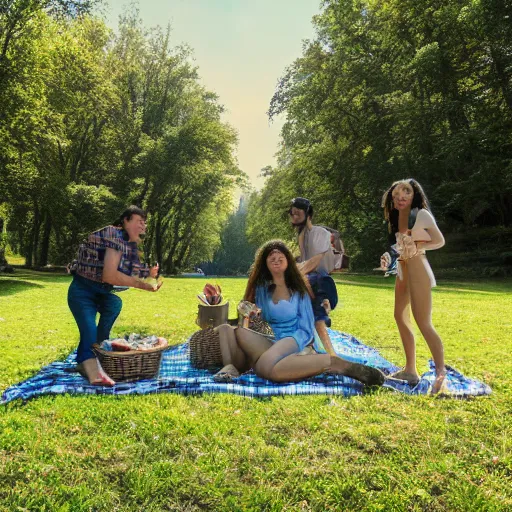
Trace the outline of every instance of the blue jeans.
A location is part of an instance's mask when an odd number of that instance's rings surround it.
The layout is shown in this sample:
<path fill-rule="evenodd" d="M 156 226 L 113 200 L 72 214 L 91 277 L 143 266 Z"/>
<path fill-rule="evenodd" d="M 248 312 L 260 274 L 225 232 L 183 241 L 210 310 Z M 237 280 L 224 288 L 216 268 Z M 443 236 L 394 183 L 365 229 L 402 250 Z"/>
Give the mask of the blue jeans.
<path fill-rule="evenodd" d="M 111 329 L 122 308 L 122 299 L 112 292 L 113 288 L 111 285 L 100 283 L 75 275 L 68 291 L 68 304 L 78 326 L 80 334 L 80 340 L 77 352 L 77 363 L 96 357 L 92 349 L 92 345 L 109 338 Z M 96 313 L 100 314 L 98 325 L 96 325 Z"/>
<path fill-rule="evenodd" d="M 324 321 L 329 328 L 331 323 L 322 303 L 325 299 L 329 300 L 331 309 L 335 308 L 338 302 L 338 296 L 336 286 L 331 276 L 325 272 L 320 271 L 307 274 L 308 279 L 315 297 L 312 300 L 312 304 L 315 321 Z"/>

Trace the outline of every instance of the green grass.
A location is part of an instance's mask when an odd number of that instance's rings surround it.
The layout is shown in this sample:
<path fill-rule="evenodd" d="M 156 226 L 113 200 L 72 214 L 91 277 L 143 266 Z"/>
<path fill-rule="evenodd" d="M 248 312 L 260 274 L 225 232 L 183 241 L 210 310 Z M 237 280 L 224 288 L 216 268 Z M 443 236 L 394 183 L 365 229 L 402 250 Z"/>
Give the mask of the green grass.
<path fill-rule="evenodd" d="M 447 363 L 493 386 L 492 397 L 464 401 L 405 396 L 382 390 L 351 398 L 322 396 L 251 399 L 229 395 L 179 396 L 162 394 L 136 397 L 75 396 L 41 397 L 25 404 L 14 403 L 0 408 L 0 510 L 52 511 L 263 510 L 499 511 L 512 509 L 512 282 L 442 282 L 434 291 L 434 322 L 444 341 Z M 65 356 L 77 345 L 77 328 L 65 302 L 69 277 L 18 270 L 13 276 L 0 277 L 0 390 L 34 374 L 44 365 Z M 380 350 L 390 360 L 402 365 L 403 356 L 392 313 L 393 281 L 377 277 L 343 275 L 338 278 L 342 306 L 333 311 L 333 327 L 351 333 Z M 207 279 L 168 279 L 157 295 L 134 290 L 121 294 L 125 306 L 114 328 L 114 334 L 145 330 L 169 337 L 171 343 L 180 343 L 195 329 L 196 295 Z M 218 279 L 233 307 L 245 288 L 245 279 Z M 418 367 L 424 371 L 429 356 L 424 340 L 418 339 Z"/>
<path fill-rule="evenodd" d="M 26 259 L 25 261 L 25 257 L 18 255 L 11 254 L 7 254 L 6 256 L 7 262 L 11 265 L 25 265 Z"/>

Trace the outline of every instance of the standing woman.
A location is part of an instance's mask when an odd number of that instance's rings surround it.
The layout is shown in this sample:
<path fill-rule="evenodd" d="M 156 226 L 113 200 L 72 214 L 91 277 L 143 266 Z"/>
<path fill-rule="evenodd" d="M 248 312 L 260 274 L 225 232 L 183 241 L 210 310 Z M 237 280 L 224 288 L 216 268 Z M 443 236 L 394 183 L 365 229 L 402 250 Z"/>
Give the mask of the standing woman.
<path fill-rule="evenodd" d="M 139 260 L 138 245 L 146 230 L 146 213 L 136 206 L 130 206 L 122 214 L 116 225 L 105 227 L 90 234 L 86 242 L 80 246 L 77 259 L 73 269 L 74 277 L 68 291 L 68 304 L 78 326 L 80 334 L 80 340 L 77 352 L 77 370 L 94 385 L 112 385 L 116 383 L 103 371 L 92 349 L 93 344 L 109 338 L 111 329 L 122 308 L 122 300 L 114 291 L 114 286 L 138 288 L 149 291 L 156 291 L 151 284 L 142 282 L 137 278 L 156 277 L 158 273 L 158 264 L 150 269 Z M 100 315 L 98 324 L 96 324 L 96 313 Z"/>
<path fill-rule="evenodd" d="M 247 285 L 244 300 L 254 302 L 261 311 L 262 318 L 269 323 L 273 330 L 276 339 L 270 340 L 263 335 L 242 327 L 234 328 L 226 324 L 217 327 L 224 367 L 213 377 L 216 381 L 229 382 L 243 371 L 253 368 L 256 374 L 263 378 L 277 382 L 296 381 L 326 372 L 346 375 L 369 385 L 382 385 L 385 378 L 383 373 L 376 368 L 347 361 L 337 356 L 324 353 L 310 353 L 306 355 L 298 354 L 313 345 L 322 350 L 315 329 L 315 322 L 311 300 L 305 278 L 299 270 L 291 252 L 282 241 L 275 240 L 266 243 L 258 251 Z"/>
<path fill-rule="evenodd" d="M 432 323 L 432 297 L 431 288 L 437 285 L 425 252 L 443 247 L 445 241 L 431 213 L 427 198 L 420 184 L 412 178 L 395 182 L 383 195 L 382 205 L 388 225 L 390 243 L 395 245 L 398 256 L 397 276 L 395 288 L 395 305 L 394 314 L 406 356 L 406 364 L 404 369 L 394 374 L 393 377 L 407 381 L 411 385 L 416 385 L 420 379 L 416 366 L 416 346 L 410 318 L 411 308 L 415 320 L 430 349 L 436 368 L 436 377 L 432 389 L 432 395 L 442 390 L 446 375 L 443 344 Z M 385 265 L 381 257 L 381 267 Z"/>

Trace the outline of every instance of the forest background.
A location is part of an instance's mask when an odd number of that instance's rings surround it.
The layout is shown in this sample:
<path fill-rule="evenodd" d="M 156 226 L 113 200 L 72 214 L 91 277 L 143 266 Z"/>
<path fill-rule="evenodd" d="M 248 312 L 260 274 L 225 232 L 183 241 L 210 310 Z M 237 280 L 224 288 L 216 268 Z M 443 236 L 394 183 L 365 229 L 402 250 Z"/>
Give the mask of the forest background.
<path fill-rule="evenodd" d="M 22 261 L 31 268 L 65 264 L 74 257 L 79 243 L 93 230 L 112 222 L 127 204 L 135 203 L 148 210 L 148 234 L 143 248 L 148 261 L 159 261 L 165 273 L 177 273 L 199 264 L 218 274 L 246 274 L 257 246 L 269 238 L 294 239 L 285 214 L 291 197 L 306 196 L 315 204 L 315 222 L 340 230 L 354 271 L 375 267 L 388 239 L 379 202 L 383 192 L 395 178 L 415 177 L 428 192 L 434 214 L 448 239 L 447 248 L 434 256 L 436 267 L 453 274 L 500 275 L 511 274 L 512 192 L 512 8 L 508 0 L 390 1 L 324 0 L 314 18 L 315 37 L 304 42 L 302 55 L 284 69 L 268 108 L 269 119 L 285 116 L 276 164 L 262 169 L 266 184 L 256 192 L 236 159 L 237 131 L 222 120 L 223 99 L 202 85 L 189 46 L 172 47 L 170 28 L 144 28 L 136 9 L 128 9 L 119 20 L 118 31 L 112 31 L 101 16 L 101 2 L 93 0 L 0 0 L 0 244 L 11 261 Z M 240 192 L 244 197 L 238 209 L 234 207 Z"/>

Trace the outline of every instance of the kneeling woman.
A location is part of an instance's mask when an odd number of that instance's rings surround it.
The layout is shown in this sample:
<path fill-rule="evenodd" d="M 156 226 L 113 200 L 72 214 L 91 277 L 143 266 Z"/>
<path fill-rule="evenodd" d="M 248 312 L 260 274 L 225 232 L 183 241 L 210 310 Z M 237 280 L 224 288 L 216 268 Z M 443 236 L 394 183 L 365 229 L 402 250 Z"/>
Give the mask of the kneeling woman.
<path fill-rule="evenodd" d="M 252 367 L 258 376 L 277 382 L 296 381 L 326 372 L 346 375 L 369 385 L 381 385 L 384 381 L 384 374 L 375 368 L 346 361 L 339 357 L 326 354 L 312 353 L 305 355 L 298 354 L 313 345 L 320 349 L 315 340 L 315 324 L 311 301 L 306 282 L 299 270 L 290 251 L 282 241 L 270 241 L 262 246 L 258 252 L 247 286 L 244 299 L 255 303 L 261 310 L 262 318 L 269 323 L 275 333 L 275 342 L 253 331 L 243 328 L 233 328 L 228 325 L 222 325 L 216 328 L 219 334 L 224 367 L 213 377 L 217 381 L 228 381 Z"/>
<path fill-rule="evenodd" d="M 146 230 L 145 211 L 135 206 L 131 206 L 123 212 L 116 226 L 108 226 L 90 234 L 86 243 L 81 245 L 75 267 L 72 271 L 75 275 L 68 292 L 68 304 L 79 328 L 80 340 L 77 352 L 77 370 L 94 385 L 113 385 L 114 381 L 103 371 L 92 349 L 93 344 L 109 338 L 111 329 L 122 308 L 122 300 L 114 292 L 115 286 L 140 288 L 149 291 L 157 291 L 149 284 L 143 282 L 136 278 L 156 277 L 158 273 L 158 264 L 150 269 L 139 261 L 138 244 Z M 98 325 L 96 325 L 96 314 L 100 315 Z"/>

